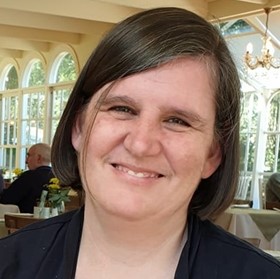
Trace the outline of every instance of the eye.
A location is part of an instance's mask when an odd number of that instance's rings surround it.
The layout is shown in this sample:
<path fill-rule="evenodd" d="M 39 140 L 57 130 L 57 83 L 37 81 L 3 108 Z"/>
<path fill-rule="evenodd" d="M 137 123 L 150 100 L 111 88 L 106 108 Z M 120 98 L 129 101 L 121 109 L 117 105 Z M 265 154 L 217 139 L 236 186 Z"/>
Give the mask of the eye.
<path fill-rule="evenodd" d="M 173 117 L 168 119 L 167 118 L 166 122 L 172 124 L 184 126 L 190 126 L 187 122 L 181 119 L 176 117 Z"/>
<path fill-rule="evenodd" d="M 122 113 L 135 114 L 135 111 L 129 107 L 127 106 L 114 106 L 112 107 L 108 110 L 113 111 L 114 111 Z"/>

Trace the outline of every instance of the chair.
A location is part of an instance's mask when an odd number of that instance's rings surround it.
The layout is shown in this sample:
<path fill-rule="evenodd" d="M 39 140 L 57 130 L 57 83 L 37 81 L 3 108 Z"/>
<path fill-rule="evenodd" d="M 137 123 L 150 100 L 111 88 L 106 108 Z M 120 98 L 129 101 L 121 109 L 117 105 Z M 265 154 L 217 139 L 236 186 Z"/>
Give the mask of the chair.
<path fill-rule="evenodd" d="M 39 221 L 43 219 L 36 218 L 29 216 L 6 214 L 4 215 L 5 225 L 7 229 L 9 235 L 10 234 L 18 230 L 31 224 Z"/>
<path fill-rule="evenodd" d="M 235 205 L 248 205 L 248 207 L 252 208 L 253 204 L 253 201 L 251 200 L 245 199 L 247 200 L 235 199 L 234 199 L 232 204 Z"/>
<path fill-rule="evenodd" d="M 266 201 L 265 206 L 265 208 L 271 210 L 275 209 L 275 208 L 280 210 L 280 202 L 270 202 Z"/>
<path fill-rule="evenodd" d="M 239 178 L 239 182 L 237 192 L 235 198 L 235 199 L 240 200 L 246 200 L 247 196 L 248 196 L 248 192 L 251 186 L 251 183 L 252 177 L 249 175 L 241 173 Z"/>
<path fill-rule="evenodd" d="M 77 191 L 71 190 L 68 196 L 70 199 L 70 201 L 66 202 L 65 203 L 65 210 L 66 212 L 69 211 L 76 209 L 80 207 L 84 204 L 84 192 L 82 191 Z"/>
<path fill-rule="evenodd" d="M 20 213 L 19 207 L 17 205 L 11 204 L 0 204 L 0 218 L 3 219 L 5 214 L 8 213 Z"/>

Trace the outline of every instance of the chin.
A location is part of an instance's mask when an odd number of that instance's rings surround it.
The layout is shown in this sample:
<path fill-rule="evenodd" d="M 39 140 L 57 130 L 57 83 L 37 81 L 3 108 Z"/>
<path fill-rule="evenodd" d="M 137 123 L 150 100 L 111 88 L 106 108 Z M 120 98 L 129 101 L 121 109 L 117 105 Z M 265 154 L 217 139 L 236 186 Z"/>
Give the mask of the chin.
<path fill-rule="evenodd" d="M 128 203 L 129 202 L 121 202 L 121 201 L 118 203 L 112 203 L 108 206 L 104 207 L 105 211 L 111 215 L 112 216 L 128 221 L 136 221 L 147 217 L 149 211 L 146 205 L 143 203 L 132 201 Z"/>

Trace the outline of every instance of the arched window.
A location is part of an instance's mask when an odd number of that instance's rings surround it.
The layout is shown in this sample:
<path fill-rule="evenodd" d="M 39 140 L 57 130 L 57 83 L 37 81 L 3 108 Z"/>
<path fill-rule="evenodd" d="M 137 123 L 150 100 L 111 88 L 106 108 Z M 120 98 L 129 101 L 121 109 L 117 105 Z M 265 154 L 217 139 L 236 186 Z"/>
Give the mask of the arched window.
<path fill-rule="evenodd" d="M 47 113 L 46 105 L 47 103 L 47 96 L 45 88 L 46 74 L 41 60 L 37 59 L 32 59 L 28 64 L 26 68 L 24 73 L 23 84 L 22 109 L 21 120 L 21 147 L 20 166 L 25 165 L 25 161 L 26 151 L 28 147 L 36 143 L 40 142 L 44 142 L 45 132 L 47 132 L 45 128 L 47 121 L 46 117 Z"/>
<path fill-rule="evenodd" d="M 61 52 L 56 58 L 53 64 L 53 67 L 50 76 L 50 82 L 55 84 L 51 90 L 52 98 L 51 125 L 50 129 L 51 133 L 51 140 L 53 137 L 55 132 L 62 113 L 68 100 L 71 91 L 73 87 L 73 82 L 77 79 L 76 64 L 71 54 L 67 52 Z"/>
<path fill-rule="evenodd" d="M 1 100 L 1 121 L 0 125 L 1 129 L 0 138 L 0 152 L 1 168 L 11 170 L 15 168 L 16 162 L 16 145 L 18 142 L 18 125 L 19 107 L 19 103 L 18 80 L 18 74 L 15 66 L 9 63 L 4 69 L 2 75 L 2 80 L 1 85 L 3 92 Z M 12 175 L 11 172 L 5 173 L 9 177 Z"/>

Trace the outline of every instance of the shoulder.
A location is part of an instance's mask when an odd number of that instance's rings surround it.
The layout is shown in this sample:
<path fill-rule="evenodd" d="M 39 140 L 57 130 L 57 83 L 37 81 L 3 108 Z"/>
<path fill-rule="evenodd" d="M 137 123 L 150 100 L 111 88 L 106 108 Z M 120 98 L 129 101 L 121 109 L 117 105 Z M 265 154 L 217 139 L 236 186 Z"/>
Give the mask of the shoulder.
<path fill-rule="evenodd" d="M 25 171 L 18 177 L 14 180 L 6 191 L 7 193 L 9 190 L 10 189 L 19 188 L 23 185 L 22 184 L 28 185 L 26 183 L 26 181 L 30 181 L 29 180 L 32 176 L 32 171 L 30 170 L 26 170 L 28 171 Z"/>
<path fill-rule="evenodd" d="M 39 167 L 31 171 L 33 173 L 50 173 L 52 172 L 52 168 L 49 166 L 43 166 Z"/>
<path fill-rule="evenodd" d="M 33 170 L 28 170 L 21 174 L 21 176 L 16 180 L 27 181 L 31 180 L 34 181 L 34 179 L 38 181 L 49 179 L 54 176 L 52 172 L 52 168 L 48 166 L 41 166 L 43 167 L 39 167 Z"/>
<path fill-rule="evenodd" d="M 15 184 L 20 181 L 23 181 L 29 178 L 30 177 L 32 177 L 33 173 L 33 171 L 31 170 L 27 170 L 25 171 L 19 176 L 13 181 L 15 182 L 12 182 L 11 187 L 14 183 Z"/>
<path fill-rule="evenodd" d="M 57 270 L 61 264 L 64 250 L 67 240 L 70 247 L 74 247 L 74 243 L 78 242 L 79 234 L 74 232 L 80 230 L 82 217 L 81 210 L 76 210 L 58 216 L 34 223 L 4 238 L 0 239 L 0 259 L 1 263 L 0 270 L 0 278 L 4 278 L 4 274 L 9 274 L 10 278 L 27 278 L 22 275 L 28 270 L 29 278 L 35 278 L 39 268 L 43 270 L 42 266 L 46 262 L 46 269 L 50 269 Z M 61 261 L 53 261 L 54 258 L 60 258 Z M 52 279 L 56 277 L 48 277 Z M 21 270 L 20 266 L 24 267 Z M 17 269 L 14 272 L 13 269 Z M 11 276 L 12 273 L 14 277 Z"/>
<path fill-rule="evenodd" d="M 214 278 L 241 278 L 268 278 L 272 279 L 280 278 L 280 262 L 260 249 L 259 249 L 227 232 L 209 221 L 201 221 L 198 217 L 193 217 L 190 234 L 191 246 L 193 241 L 193 243 L 196 254 L 195 260 L 199 263 L 209 267 L 212 271 L 218 274 L 224 274 L 219 277 L 212 277 Z M 228 271 L 232 274 L 231 277 L 227 276 Z"/>

